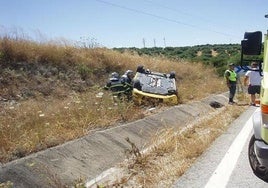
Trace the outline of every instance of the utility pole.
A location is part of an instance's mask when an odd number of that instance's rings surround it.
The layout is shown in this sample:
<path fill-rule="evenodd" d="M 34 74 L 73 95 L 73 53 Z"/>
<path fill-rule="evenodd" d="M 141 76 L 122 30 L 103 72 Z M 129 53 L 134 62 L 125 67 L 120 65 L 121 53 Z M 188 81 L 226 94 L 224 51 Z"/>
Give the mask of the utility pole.
<path fill-rule="evenodd" d="M 154 47 L 156 47 L 156 40 L 154 38 Z"/>
<path fill-rule="evenodd" d="M 143 37 L 143 45 L 145 49 L 145 39 Z"/>
<path fill-rule="evenodd" d="M 166 47 L 166 45 L 165 36 L 163 39 L 164 43 L 164 47 Z"/>

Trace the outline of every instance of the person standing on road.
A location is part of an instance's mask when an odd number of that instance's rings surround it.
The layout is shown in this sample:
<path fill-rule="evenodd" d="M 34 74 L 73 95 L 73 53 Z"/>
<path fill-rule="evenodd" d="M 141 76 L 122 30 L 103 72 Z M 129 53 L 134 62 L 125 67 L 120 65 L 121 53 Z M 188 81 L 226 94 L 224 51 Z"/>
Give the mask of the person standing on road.
<path fill-rule="evenodd" d="M 253 70 L 248 70 L 245 75 L 244 81 L 244 85 L 247 86 L 248 86 L 248 93 L 250 96 L 250 104 L 251 106 L 255 106 L 256 94 L 260 94 L 260 88 L 262 76 L 261 75 L 258 68 L 258 63 L 256 62 L 252 62 L 251 65 L 251 69 Z"/>
<path fill-rule="evenodd" d="M 233 101 L 236 91 L 237 75 L 235 71 L 234 70 L 234 66 L 236 66 L 232 63 L 230 63 L 227 70 L 225 71 L 224 76 L 226 80 L 227 87 L 229 88 L 229 104 L 233 105 L 234 104 L 236 103 Z"/>

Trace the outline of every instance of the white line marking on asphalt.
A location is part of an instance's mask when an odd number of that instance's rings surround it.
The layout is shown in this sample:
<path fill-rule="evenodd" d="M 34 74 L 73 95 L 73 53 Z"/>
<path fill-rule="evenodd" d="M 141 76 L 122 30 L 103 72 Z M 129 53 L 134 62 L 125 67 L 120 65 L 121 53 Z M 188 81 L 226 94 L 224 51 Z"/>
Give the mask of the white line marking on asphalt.
<path fill-rule="evenodd" d="M 213 188 L 217 187 L 218 188 L 222 188 L 226 187 L 232 172 L 236 164 L 242 150 L 253 127 L 252 124 L 252 116 L 251 116 L 246 123 L 243 128 L 237 136 L 230 147 L 222 160 L 216 169 L 213 173 L 206 185 L 205 188 Z"/>

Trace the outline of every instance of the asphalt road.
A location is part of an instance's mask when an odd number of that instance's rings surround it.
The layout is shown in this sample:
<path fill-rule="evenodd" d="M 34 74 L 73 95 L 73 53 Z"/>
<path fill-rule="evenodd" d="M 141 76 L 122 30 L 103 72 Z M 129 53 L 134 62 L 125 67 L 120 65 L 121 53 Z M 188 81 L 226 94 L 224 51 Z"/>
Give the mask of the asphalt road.
<path fill-rule="evenodd" d="M 230 188 L 264 188 L 268 187 L 267 183 L 261 180 L 254 175 L 251 169 L 248 161 L 247 152 L 249 140 L 253 133 L 252 115 L 255 111 L 260 109 L 254 107 L 250 107 L 247 111 L 242 114 L 238 119 L 234 121 L 228 130 L 214 142 L 211 146 L 197 161 L 173 186 L 175 188 L 181 188 L 179 187 L 188 188 L 219 188 L 223 187 Z"/>

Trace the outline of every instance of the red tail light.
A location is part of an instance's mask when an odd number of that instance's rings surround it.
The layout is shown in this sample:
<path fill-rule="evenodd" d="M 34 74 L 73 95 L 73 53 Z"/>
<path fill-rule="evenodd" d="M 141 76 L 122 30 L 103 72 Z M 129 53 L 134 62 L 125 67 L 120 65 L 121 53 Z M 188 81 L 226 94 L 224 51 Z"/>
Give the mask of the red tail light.
<path fill-rule="evenodd" d="M 261 108 L 261 112 L 265 114 L 268 114 L 268 105 L 263 105 L 262 103 Z"/>

